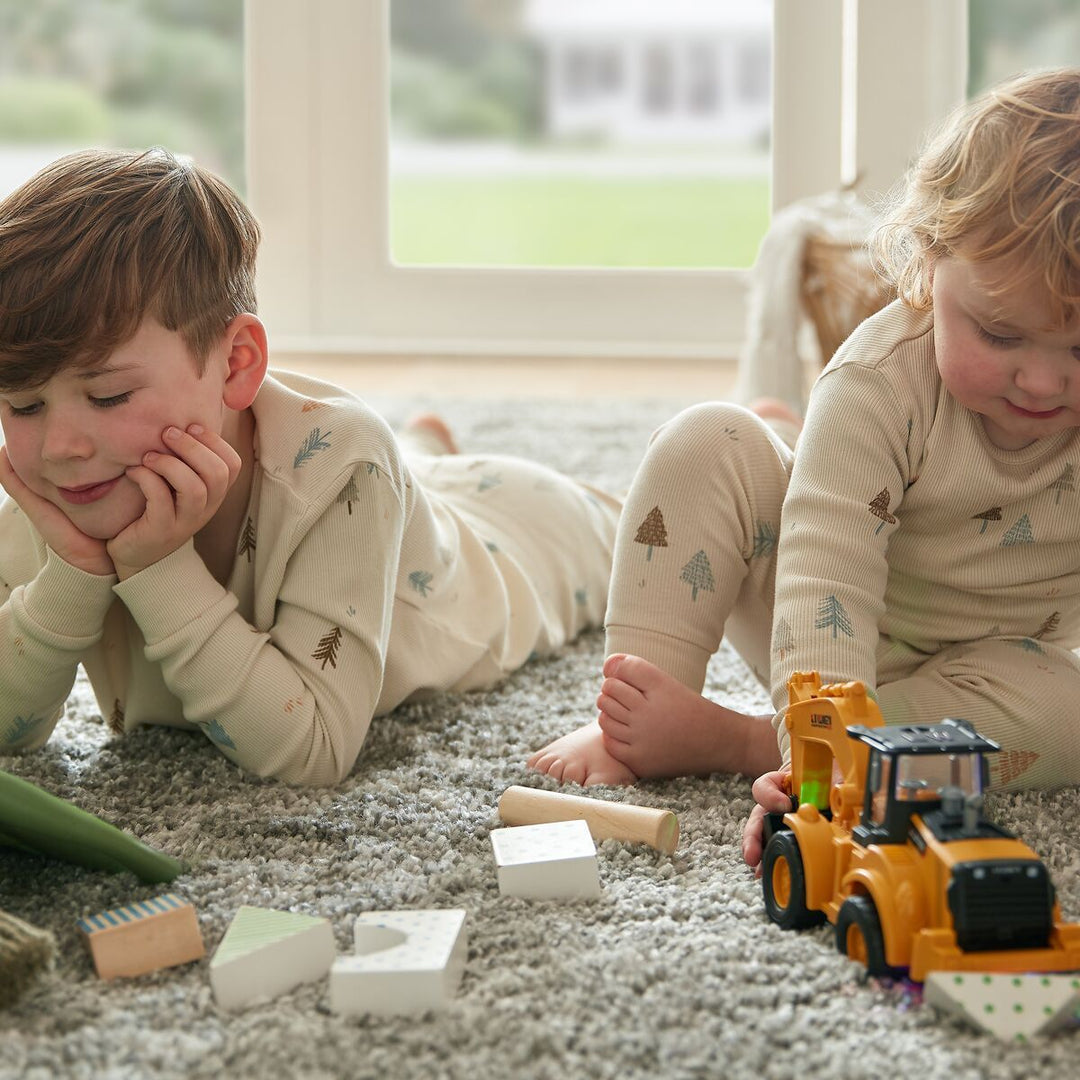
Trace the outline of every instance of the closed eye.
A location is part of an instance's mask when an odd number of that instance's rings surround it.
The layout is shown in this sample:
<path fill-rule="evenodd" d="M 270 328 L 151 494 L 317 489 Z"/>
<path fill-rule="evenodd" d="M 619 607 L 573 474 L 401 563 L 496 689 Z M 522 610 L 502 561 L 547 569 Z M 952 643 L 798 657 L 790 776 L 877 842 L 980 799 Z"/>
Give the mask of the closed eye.
<path fill-rule="evenodd" d="M 12 404 L 8 403 L 8 408 L 11 415 L 18 417 L 26 417 L 34 415 L 42 408 L 42 402 L 36 402 L 32 404 L 18 407 Z"/>
<path fill-rule="evenodd" d="M 1017 337 L 1008 337 L 995 334 L 988 330 L 980 324 L 976 323 L 977 332 L 979 336 L 993 346 L 1004 348 L 1010 347 L 1020 343 L 1021 338 Z"/>
<path fill-rule="evenodd" d="M 97 398 L 91 397 L 90 400 L 94 407 L 103 409 L 115 407 L 125 403 L 132 397 L 132 390 L 124 393 L 104 398 Z"/>

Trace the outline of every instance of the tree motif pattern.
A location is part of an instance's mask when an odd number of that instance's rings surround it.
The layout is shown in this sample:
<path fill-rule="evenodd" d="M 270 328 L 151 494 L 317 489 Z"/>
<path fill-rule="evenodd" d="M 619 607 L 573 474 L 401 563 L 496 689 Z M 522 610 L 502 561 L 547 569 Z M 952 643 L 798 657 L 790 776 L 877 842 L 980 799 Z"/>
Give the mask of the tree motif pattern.
<path fill-rule="evenodd" d="M 819 606 L 814 628 L 831 630 L 833 640 L 837 639 L 839 632 L 848 637 L 853 639 L 855 635 L 848 613 L 838 598 L 834 594 L 823 598 Z"/>
<path fill-rule="evenodd" d="M 248 516 L 243 530 L 242 531 L 238 547 L 237 556 L 246 556 L 248 562 L 250 563 L 257 546 L 255 529 L 252 518 Z"/>
<path fill-rule="evenodd" d="M 423 597 L 427 597 L 431 589 L 431 584 L 433 577 L 432 573 L 424 570 L 417 570 L 410 573 L 408 579 L 411 588 Z"/>
<path fill-rule="evenodd" d="M 981 520 L 982 524 L 980 530 L 980 535 L 985 533 L 987 526 L 990 521 L 1000 521 L 1002 518 L 1002 507 L 995 506 L 973 516 L 972 520 Z"/>
<path fill-rule="evenodd" d="M 875 531 L 875 536 L 887 524 L 895 524 L 897 520 L 889 511 L 890 495 L 888 488 L 883 488 L 868 504 L 869 511 L 881 520 Z"/>
<path fill-rule="evenodd" d="M 326 449 L 331 445 L 329 441 L 330 431 L 323 433 L 318 426 L 311 430 L 294 457 L 294 468 L 299 469 L 320 452 Z"/>
<path fill-rule="evenodd" d="M 337 655 L 343 636 L 342 630 L 337 626 L 333 626 L 331 630 L 320 639 L 315 651 L 311 654 L 313 659 L 321 661 L 321 670 L 324 670 L 328 662 L 333 669 L 337 667 Z"/>
<path fill-rule="evenodd" d="M 203 731 L 216 745 L 230 749 L 235 750 L 237 749 L 235 744 L 224 728 L 216 718 L 209 722 L 201 725 Z"/>
<path fill-rule="evenodd" d="M 44 721 L 44 717 L 36 717 L 32 715 L 25 717 L 18 715 L 14 718 L 13 725 L 6 739 L 7 743 L 13 745 L 21 741 Z"/>
<path fill-rule="evenodd" d="M 692 587 L 692 602 L 696 600 L 699 591 L 715 592 L 715 581 L 708 558 L 704 550 L 699 550 L 683 567 L 679 579 Z"/>
<path fill-rule="evenodd" d="M 1012 641 L 1006 643 L 1023 651 L 1036 654 L 1042 656 L 1046 655 L 1045 651 L 1037 641 L 1032 638 L 1027 637 Z"/>
<path fill-rule="evenodd" d="M 335 501 L 338 505 L 344 503 L 347 507 L 348 513 L 351 517 L 352 511 L 352 502 L 359 500 L 360 494 L 355 481 L 355 476 L 349 478 L 349 480 L 345 486 L 337 496 Z"/>
<path fill-rule="evenodd" d="M 125 727 L 125 713 L 123 708 L 119 699 L 114 699 L 113 709 L 108 721 L 108 726 L 112 732 L 118 735 L 123 734 Z"/>
<path fill-rule="evenodd" d="M 1039 757 L 1038 752 L 1023 750 L 1018 751 L 1005 751 L 992 755 L 991 762 L 992 769 L 997 773 L 996 784 L 1001 785 L 1008 784 L 1024 774 Z"/>
<path fill-rule="evenodd" d="M 1056 630 L 1060 623 L 1060 612 L 1054 611 L 1046 618 L 1032 637 L 1036 639 L 1042 639 L 1048 634 Z"/>
<path fill-rule="evenodd" d="M 668 547 L 668 538 L 666 528 L 661 510 L 658 505 L 651 509 L 638 528 L 633 542 L 645 545 L 647 549 L 646 561 L 650 561 L 654 547 Z"/>
<path fill-rule="evenodd" d="M 796 643 L 792 626 L 785 618 L 781 617 L 774 626 L 772 647 L 779 659 L 783 660 L 788 652 L 794 649 Z"/>
<path fill-rule="evenodd" d="M 1025 544 L 1034 543 L 1035 539 L 1028 514 L 1024 514 L 1006 533 L 1001 542 L 1001 546 L 1013 546 L 1019 544 Z"/>
<path fill-rule="evenodd" d="M 759 558 L 771 556 L 777 547 L 777 528 L 771 522 L 759 521 L 756 525 L 754 544 L 751 554 L 751 558 Z"/>
<path fill-rule="evenodd" d="M 1071 492 L 1075 490 L 1074 473 L 1074 468 L 1071 463 L 1067 463 L 1061 475 L 1049 485 L 1050 489 L 1055 491 L 1055 505 L 1059 504 L 1061 496 L 1063 492 Z"/>

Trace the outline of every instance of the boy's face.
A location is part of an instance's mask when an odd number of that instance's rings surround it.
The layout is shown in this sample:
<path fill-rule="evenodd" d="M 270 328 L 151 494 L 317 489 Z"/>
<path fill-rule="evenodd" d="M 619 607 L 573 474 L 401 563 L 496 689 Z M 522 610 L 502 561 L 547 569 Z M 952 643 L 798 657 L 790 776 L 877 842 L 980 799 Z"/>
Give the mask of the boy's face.
<path fill-rule="evenodd" d="M 198 377 L 196 363 L 181 336 L 147 317 L 133 337 L 92 370 L 60 372 L 44 386 L 32 391 L 0 392 L 0 415 L 12 468 L 27 487 L 62 510 L 81 532 L 96 539 L 109 540 L 142 515 L 146 503 L 140 488 L 124 474 L 127 467 L 139 464 L 147 450 L 169 453 L 161 438 L 169 424 L 183 429 L 194 421 L 215 432 L 222 431 L 225 362 L 213 350 L 203 378 Z"/>
<path fill-rule="evenodd" d="M 936 262 L 933 279 L 934 339 L 937 363 L 945 388 L 964 406 L 980 415 L 991 443 L 1003 449 L 1018 449 L 1063 430 L 1080 426 L 1080 310 L 1063 330 L 1047 330 L 1053 321 L 1045 286 L 1029 277 L 1020 276 L 1006 262 L 971 262 L 949 256 Z"/>

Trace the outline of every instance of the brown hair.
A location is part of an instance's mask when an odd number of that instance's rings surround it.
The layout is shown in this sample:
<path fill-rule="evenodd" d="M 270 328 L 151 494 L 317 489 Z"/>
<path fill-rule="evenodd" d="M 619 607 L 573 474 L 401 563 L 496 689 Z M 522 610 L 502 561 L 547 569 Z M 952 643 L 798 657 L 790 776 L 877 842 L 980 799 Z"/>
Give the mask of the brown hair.
<path fill-rule="evenodd" d="M 201 376 L 211 347 L 235 315 L 255 311 L 254 266 L 260 234 L 256 220 L 234 191 L 220 178 L 157 147 L 145 152 L 87 150 L 61 158 L 41 171 L 0 203 L 0 387 L 26 390 L 43 384 L 61 370 L 97 363 L 133 336 L 144 318 L 151 315 L 167 329 L 179 332 L 194 356 Z"/>
<path fill-rule="evenodd" d="M 997 87 L 955 111 L 931 140 L 910 170 L 871 242 L 876 267 L 910 306 L 923 311 L 931 306 L 932 267 L 938 258 L 949 255 L 973 261 L 1007 258 L 1025 280 L 1041 280 L 1048 290 L 1053 317 L 1064 326 L 1080 306 L 1080 69 L 1061 69 L 1022 76 Z"/>

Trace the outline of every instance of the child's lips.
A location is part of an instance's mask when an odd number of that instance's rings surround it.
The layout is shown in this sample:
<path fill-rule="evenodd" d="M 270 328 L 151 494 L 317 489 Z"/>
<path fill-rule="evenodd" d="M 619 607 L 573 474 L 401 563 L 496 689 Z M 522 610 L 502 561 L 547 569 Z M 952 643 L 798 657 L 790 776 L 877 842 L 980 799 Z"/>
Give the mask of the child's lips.
<path fill-rule="evenodd" d="M 118 476 L 106 481 L 73 487 L 57 487 L 61 497 L 68 503 L 79 505 L 87 504 L 97 501 L 110 493 L 122 477 Z"/>
<path fill-rule="evenodd" d="M 1010 411 L 1017 415 L 1030 419 L 1042 420 L 1045 419 L 1050 419 L 1057 416 L 1064 410 L 1064 406 L 1060 406 L 1050 410 L 1038 411 L 1025 409 L 1012 403 L 1007 401 L 1006 403 Z"/>

